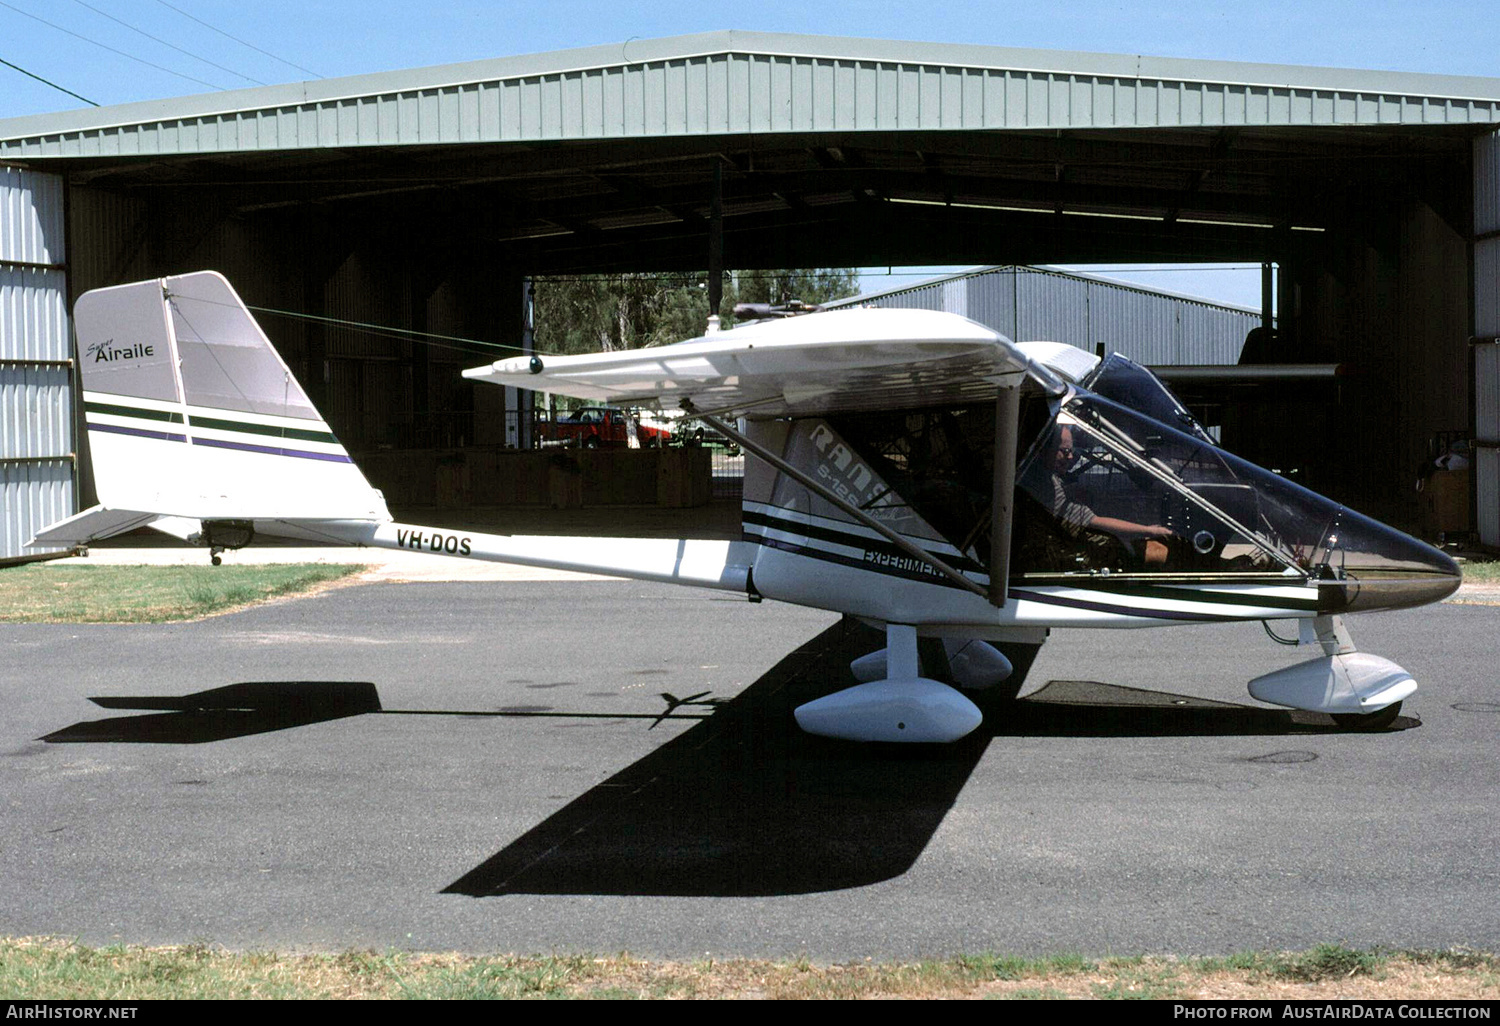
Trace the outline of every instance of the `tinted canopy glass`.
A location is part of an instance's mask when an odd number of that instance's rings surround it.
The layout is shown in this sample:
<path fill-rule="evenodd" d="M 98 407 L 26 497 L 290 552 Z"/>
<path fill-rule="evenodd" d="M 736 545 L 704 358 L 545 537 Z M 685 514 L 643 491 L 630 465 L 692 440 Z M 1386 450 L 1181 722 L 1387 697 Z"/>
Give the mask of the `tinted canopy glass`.
<path fill-rule="evenodd" d="M 1358 584 L 1368 592 L 1375 581 L 1457 575 L 1453 562 L 1435 549 L 1219 449 L 1201 435 L 1187 433 L 1095 395 L 1080 391 L 1060 408 L 1018 473 L 1016 569 L 1022 572 L 1132 571 L 1173 572 L 1233 571 L 1303 577 Z"/>

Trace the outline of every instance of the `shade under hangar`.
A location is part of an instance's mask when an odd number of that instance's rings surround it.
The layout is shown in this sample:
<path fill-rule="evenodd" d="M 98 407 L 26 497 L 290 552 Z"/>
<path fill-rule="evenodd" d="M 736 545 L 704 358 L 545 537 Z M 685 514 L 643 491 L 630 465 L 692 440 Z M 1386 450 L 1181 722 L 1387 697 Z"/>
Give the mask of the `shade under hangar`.
<path fill-rule="evenodd" d="M 1500 79 L 765 33 L 724 31 L 0 120 L 0 159 L 33 160 L 39 169 L 66 169 L 73 185 L 189 204 L 196 215 L 153 248 L 165 251 L 214 234 L 203 218 L 306 218 L 298 228 L 353 240 L 378 235 L 386 247 L 441 247 L 458 266 L 499 259 L 530 274 L 703 268 L 707 222 L 721 211 L 726 267 L 866 266 L 888 264 L 1240 259 L 1271 247 L 1265 231 L 1369 223 L 1359 198 L 1371 182 L 1432 181 L 1433 165 L 1467 149 L 1467 138 L 1500 121 Z M 227 267 L 223 259 L 180 260 L 117 274 L 128 245 L 73 291 L 195 267 Z M 127 221 L 134 213 L 78 196 L 80 217 Z M 1452 221 L 1466 206 L 1446 183 L 1434 204 Z M 712 202 L 716 170 L 723 178 L 722 203 Z"/>

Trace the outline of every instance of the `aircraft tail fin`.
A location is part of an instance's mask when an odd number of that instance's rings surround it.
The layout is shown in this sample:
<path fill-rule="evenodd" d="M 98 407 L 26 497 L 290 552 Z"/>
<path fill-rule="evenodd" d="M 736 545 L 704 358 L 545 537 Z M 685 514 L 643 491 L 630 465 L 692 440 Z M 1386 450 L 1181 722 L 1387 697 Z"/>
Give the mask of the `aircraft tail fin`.
<path fill-rule="evenodd" d="M 90 291 L 77 301 L 74 318 L 87 427 L 99 506 L 41 532 L 36 542 L 66 534 L 78 544 L 163 518 L 204 522 L 389 521 L 383 497 L 364 478 L 226 278 L 206 271 Z"/>

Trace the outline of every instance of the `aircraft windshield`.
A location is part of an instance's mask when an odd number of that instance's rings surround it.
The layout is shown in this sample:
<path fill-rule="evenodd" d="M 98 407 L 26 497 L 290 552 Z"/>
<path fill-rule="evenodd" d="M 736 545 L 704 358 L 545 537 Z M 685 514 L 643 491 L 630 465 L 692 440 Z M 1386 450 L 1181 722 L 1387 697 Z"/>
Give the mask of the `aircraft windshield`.
<path fill-rule="evenodd" d="M 1204 441 L 1213 441 L 1179 401 L 1153 373 L 1120 354 L 1116 353 L 1107 356 L 1082 384 L 1088 391 Z"/>
<path fill-rule="evenodd" d="M 1055 411 L 1043 397 L 1023 396 L 1019 439 L 1032 442 L 1018 466 L 1012 532 L 1012 574 L 1116 573 L 1190 575 L 1229 573 L 1359 583 L 1373 599 L 1372 581 L 1456 575 L 1456 567 L 1438 551 L 1228 453 L 1198 433 L 1189 433 L 1081 389 Z M 988 565 L 994 434 L 993 406 L 840 416 L 831 423 L 879 487 L 858 502 L 889 521 L 901 514 L 912 515 L 980 565 Z M 1181 408 L 1149 373 L 1131 364 L 1113 382 L 1135 382 L 1134 403 L 1173 411 Z"/>
<path fill-rule="evenodd" d="M 1204 439 L 1184 433 L 1083 392 L 1065 405 L 1018 473 L 1014 569 L 1019 572 L 1193 572 L 1300 573 L 1295 553 L 1287 548 L 1262 515 L 1258 483 Z"/>
<path fill-rule="evenodd" d="M 1015 570 L 1019 572 L 1067 572 L 1090 571 L 1163 572 L 1243 571 L 1334 579 L 1452 572 L 1434 562 L 1447 559 L 1419 542 L 1228 453 L 1207 441 L 1082 391 L 1064 405 L 1018 472 Z"/>

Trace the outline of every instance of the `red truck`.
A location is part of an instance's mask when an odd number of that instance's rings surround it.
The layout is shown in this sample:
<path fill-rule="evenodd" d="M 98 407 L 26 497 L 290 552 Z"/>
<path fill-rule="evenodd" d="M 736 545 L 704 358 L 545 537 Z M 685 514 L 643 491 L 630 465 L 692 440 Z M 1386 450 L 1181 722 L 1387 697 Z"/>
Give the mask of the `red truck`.
<path fill-rule="evenodd" d="M 603 407 L 583 407 L 555 420 L 537 419 L 535 436 L 542 447 L 565 445 L 592 448 L 628 445 L 632 426 L 642 447 L 662 445 L 671 439 L 671 432 L 650 424 L 641 423 L 640 418 L 632 411 Z"/>

